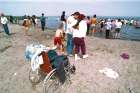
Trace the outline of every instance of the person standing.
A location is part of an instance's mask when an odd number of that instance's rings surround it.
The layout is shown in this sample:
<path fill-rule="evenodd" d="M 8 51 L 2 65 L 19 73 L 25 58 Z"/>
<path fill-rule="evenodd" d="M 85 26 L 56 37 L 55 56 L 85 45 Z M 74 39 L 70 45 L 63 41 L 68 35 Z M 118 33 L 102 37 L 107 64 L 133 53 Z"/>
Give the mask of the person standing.
<path fill-rule="evenodd" d="M 3 15 L 5 14 L 1 14 L 1 23 L 3 26 L 4 30 L 7 35 L 10 35 L 8 25 L 8 19 Z"/>
<path fill-rule="evenodd" d="M 25 16 L 23 23 L 24 28 L 25 32 L 25 35 L 29 35 L 28 34 L 31 24 L 30 16 Z"/>
<path fill-rule="evenodd" d="M 85 39 L 87 30 L 87 24 L 86 20 L 83 19 L 85 19 L 85 15 L 84 14 L 80 14 L 80 17 L 79 15 L 78 20 L 75 26 L 73 26 L 74 30 L 73 31 L 73 37 L 75 49 L 75 61 L 80 59 L 80 57 L 78 56 L 80 53 L 81 50 L 82 58 L 87 58 L 88 56 L 86 53 L 86 47 L 84 39 Z"/>
<path fill-rule="evenodd" d="M 35 15 L 35 19 L 36 29 L 38 26 L 38 19 Z"/>
<path fill-rule="evenodd" d="M 38 29 L 39 25 L 39 24 L 37 16 L 35 16 L 35 30 L 38 31 L 39 31 L 39 27 Z"/>
<path fill-rule="evenodd" d="M 63 33 L 64 31 L 63 26 L 64 26 L 62 22 L 56 31 L 54 39 L 54 45 L 53 49 L 59 48 L 58 49 L 62 52 L 64 52 L 64 46 L 62 42 Z"/>
<path fill-rule="evenodd" d="M 35 32 L 36 31 L 40 30 L 36 27 L 38 27 L 38 20 L 36 16 L 37 15 L 33 15 L 32 17 L 32 21 L 34 28 Z"/>
<path fill-rule="evenodd" d="M 13 16 L 10 16 L 10 23 L 14 24 L 13 23 Z"/>
<path fill-rule="evenodd" d="M 115 29 L 116 33 L 115 38 L 120 38 L 120 32 L 122 25 L 121 19 L 118 19 L 118 20 L 115 25 L 117 25 L 115 27 L 117 28 Z"/>
<path fill-rule="evenodd" d="M 31 18 L 32 22 L 35 28 L 36 24 L 35 20 L 36 16 L 34 14 Z"/>
<path fill-rule="evenodd" d="M 89 35 L 90 27 L 91 23 L 90 18 L 90 16 L 87 16 L 87 20 L 86 18 L 87 22 L 87 30 L 86 35 Z"/>
<path fill-rule="evenodd" d="M 94 35 L 96 31 L 96 27 L 97 21 L 96 15 L 93 15 L 93 18 L 91 18 L 91 33 L 93 33 L 93 35 Z"/>
<path fill-rule="evenodd" d="M 61 16 L 60 21 L 65 22 L 66 22 L 65 15 L 65 11 L 63 11 Z"/>
<path fill-rule="evenodd" d="M 67 22 L 67 28 L 66 32 L 67 36 L 67 55 L 70 56 L 74 56 L 72 55 L 73 53 L 73 48 L 74 46 L 73 41 L 73 37 L 72 32 L 73 28 L 72 25 L 73 27 L 76 23 L 76 20 L 80 14 L 79 12 L 75 12 L 75 13 L 68 17 Z"/>
<path fill-rule="evenodd" d="M 45 30 L 46 20 L 46 16 L 45 18 L 44 13 L 42 13 L 42 15 L 40 19 L 41 23 L 41 28 L 43 32 Z"/>
<path fill-rule="evenodd" d="M 111 20 L 109 18 L 105 24 L 106 26 L 105 25 L 106 31 L 106 35 L 105 33 L 106 39 L 109 39 L 111 29 L 112 25 Z"/>
<path fill-rule="evenodd" d="M 112 25 L 111 30 L 113 40 L 115 38 L 115 34 L 116 22 L 115 20 L 111 20 Z"/>
<path fill-rule="evenodd" d="M 61 16 L 60 20 L 63 25 L 63 31 L 64 29 L 63 34 L 63 38 L 64 36 L 63 40 L 65 40 L 65 36 L 66 28 L 66 20 L 65 15 L 65 11 L 63 11 Z"/>
<path fill-rule="evenodd" d="M 104 24 L 104 20 L 101 20 L 100 23 L 100 32 L 102 33 L 103 32 Z"/>

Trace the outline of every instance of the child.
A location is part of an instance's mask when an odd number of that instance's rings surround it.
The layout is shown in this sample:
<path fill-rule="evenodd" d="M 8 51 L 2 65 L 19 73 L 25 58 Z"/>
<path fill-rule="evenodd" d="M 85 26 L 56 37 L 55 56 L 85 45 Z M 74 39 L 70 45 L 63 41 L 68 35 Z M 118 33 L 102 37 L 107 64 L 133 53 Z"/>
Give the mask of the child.
<path fill-rule="evenodd" d="M 54 45 L 53 49 L 59 48 L 62 52 L 64 51 L 64 47 L 62 41 L 64 30 L 63 26 L 65 26 L 61 23 L 57 30 L 56 31 L 54 39 Z"/>

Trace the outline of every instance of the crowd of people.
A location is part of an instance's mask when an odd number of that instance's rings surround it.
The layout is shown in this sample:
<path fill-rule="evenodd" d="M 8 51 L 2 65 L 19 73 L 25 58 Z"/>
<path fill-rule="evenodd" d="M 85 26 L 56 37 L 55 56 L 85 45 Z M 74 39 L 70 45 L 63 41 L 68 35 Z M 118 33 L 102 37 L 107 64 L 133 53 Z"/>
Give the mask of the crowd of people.
<path fill-rule="evenodd" d="M 63 40 L 65 40 L 65 34 L 67 37 L 67 45 L 66 49 L 68 57 L 69 56 L 73 56 L 73 54 L 75 54 L 74 57 L 75 55 L 75 60 L 81 59 L 79 58 L 80 54 L 83 58 L 87 58 L 89 56 L 86 53 L 86 45 L 84 39 L 86 35 L 87 31 L 87 23 L 85 19 L 86 18 L 84 14 L 81 14 L 78 12 L 73 13 L 73 14 L 66 19 L 65 16 L 65 12 L 63 11 L 62 15 L 60 21 L 61 19 L 61 23 L 60 25 L 56 31 L 54 38 L 54 48 L 58 48 L 62 51 L 64 52 L 64 47 Z M 28 35 L 28 32 L 31 27 L 32 26 L 37 27 L 38 25 L 39 20 L 38 20 L 39 18 L 34 15 L 32 17 L 28 16 L 25 15 L 24 17 L 22 26 L 24 27 L 25 35 Z M 4 14 L 1 14 L 1 22 L 3 26 L 4 30 L 7 35 L 10 35 L 8 27 L 8 20 Z M 41 30 L 43 31 L 45 30 L 46 24 L 46 17 L 45 17 L 43 12 L 41 18 L 40 16 Z M 12 20 L 9 21 L 12 22 Z"/>
<path fill-rule="evenodd" d="M 87 35 L 96 35 L 94 34 L 99 32 L 102 33 L 104 32 L 105 34 L 105 38 L 107 39 L 111 38 L 110 35 L 111 37 L 111 32 L 113 32 L 114 30 L 115 34 L 112 38 L 119 38 L 120 36 L 120 31 L 123 24 L 123 21 L 122 23 L 121 19 L 114 20 L 112 19 L 113 20 L 109 19 L 97 19 L 95 14 L 94 16 L 93 14 L 93 16 L 91 19 L 88 15 L 86 19 L 87 23 Z"/>
<path fill-rule="evenodd" d="M 91 17 L 89 16 L 86 17 L 85 15 L 78 12 L 76 12 L 67 17 L 66 18 L 65 11 L 63 11 L 61 16 L 60 17 L 61 24 L 59 26 L 54 36 L 54 45 L 53 49 L 57 49 L 56 48 L 60 49 L 60 51 L 64 52 L 64 46 L 63 42 L 66 40 L 67 45 L 66 47 L 66 51 L 68 56 L 74 56 L 76 61 L 82 57 L 83 58 L 87 58 L 88 56 L 86 52 L 86 50 L 85 37 L 91 35 L 91 36 L 95 36 L 95 33 L 99 32 L 100 33 L 105 33 L 105 37 L 106 39 L 113 38 L 120 38 L 120 34 L 121 28 L 123 24 L 129 24 L 129 21 L 125 20 L 117 19 L 98 19 L 96 16 L 96 14 Z M 40 21 L 41 26 L 41 30 L 44 31 L 46 27 L 46 18 L 43 12 L 40 18 L 34 15 L 32 17 L 28 16 L 25 15 L 24 18 L 22 26 L 23 26 L 25 31 L 25 35 L 28 35 L 28 32 L 31 27 L 32 26 L 33 26 L 37 29 Z M 2 15 L 1 13 L 1 23 L 4 29 L 5 32 L 9 37 L 10 33 L 8 27 L 8 20 L 3 13 Z M 139 25 L 138 21 L 131 20 L 130 23 L 130 25 L 134 25 L 135 26 Z M 13 19 L 10 15 L 10 19 L 11 24 L 13 22 L 12 19 Z M 110 37 L 112 33 L 116 33 L 111 36 L 113 37 Z M 64 38 L 67 37 L 67 39 Z"/>
<path fill-rule="evenodd" d="M 116 20 L 114 20 L 108 19 L 105 23 L 105 27 L 106 31 L 105 36 L 107 39 L 110 38 L 110 33 L 114 31 L 115 33 L 112 38 L 120 38 L 120 32 L 122 25 L 122 23 L 120 19 Z"/>

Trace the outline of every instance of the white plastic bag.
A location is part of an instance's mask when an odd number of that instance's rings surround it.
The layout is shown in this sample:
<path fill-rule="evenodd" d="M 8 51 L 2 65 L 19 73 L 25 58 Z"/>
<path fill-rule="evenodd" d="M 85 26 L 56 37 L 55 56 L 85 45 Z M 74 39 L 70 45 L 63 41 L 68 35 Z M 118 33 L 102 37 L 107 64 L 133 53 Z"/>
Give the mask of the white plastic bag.
<path fill-rule="evenodd" d="M 104 68 L 101 70 L 99 70 L 99 72 L 104 74 L 108 77 L 115 79 L 119 77 L 119 74 L 111 69 L 112 68 Z"/>

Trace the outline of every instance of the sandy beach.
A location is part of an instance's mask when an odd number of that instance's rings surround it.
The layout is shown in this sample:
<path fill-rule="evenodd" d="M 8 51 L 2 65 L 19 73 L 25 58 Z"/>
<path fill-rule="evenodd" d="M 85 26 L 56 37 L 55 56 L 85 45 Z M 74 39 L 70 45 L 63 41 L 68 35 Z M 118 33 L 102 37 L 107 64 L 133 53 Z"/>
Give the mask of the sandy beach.
<path fill-rule="evenodd" d="M 86 59 L 80 59 L 79 61 L 75 62 L 76 69 L 76 73 L 75 74 L 71 76 L 72 82 L 72 83 L 63 88 L 60 93 L 140 93 L 140 42 L 138 41 L 133 41 L 114 39 L 106 39 L 98 37 L 88 36 L 87 38 L 86 36 L 87 53 L 90 57 Z M 53 46 L 53 40 L 54 32 L 56 31 L 46 29 L 44 32 L 40 31 L 34 31 L 33 29 L 29 32 L 30 36 L 25 36 L 24 34 L 23 27 L 18 25 L 14 25 L 10 24 L 9 28 L 12 34 L 10 38 L 7 38 L 4 33 L 0 33 L 0 93 L 43 93 L 42 90 L 42 86 L 43 85 L 39 84 L 36 89 L 33 89 L 28 77 L 29 75 L 30 63 L 25 61 L 24 53 L 27 45 L 38 42 L 46 46 L 51 47 Z M 117 72 L 119 76 L 115 79 L 108 77 L 104 74 L 103 74 L 98 71 L 104 68 L 105 68 L 110 68 Z M 124 59 L 120 56 L 122 53 L 126 53 L 129 55 L 129 59 Z M 70 57 L 70 62 L 74 62 L 74 57 Z"/>

